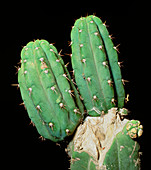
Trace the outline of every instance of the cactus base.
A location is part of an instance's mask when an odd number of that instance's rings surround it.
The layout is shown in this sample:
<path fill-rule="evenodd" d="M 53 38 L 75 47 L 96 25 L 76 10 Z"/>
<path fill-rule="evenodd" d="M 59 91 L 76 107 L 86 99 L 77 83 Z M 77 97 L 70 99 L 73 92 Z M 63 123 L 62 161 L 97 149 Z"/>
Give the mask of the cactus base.
<path fill-rule="evenodd" d="M 84 123 L 79 126 L 73 140 L 69 145 L 70 149 L 71 163 L 71 170 L 78 169 L 86 170 L 87 169 L 94 169 L 92 170 L 99 169 L 140 169 L 139 148 L 139 144 L 134 140 L 130 136 L 126 128 L 130 121 L 128 119 L 120 120 L 119 114 L 117 114 L 117 108 L 113 108 L 108 111 L 108 113 L 100 117 L 87 117 Z M 137 130 L 137 123 L 136 124 L 136 132 Z"/>

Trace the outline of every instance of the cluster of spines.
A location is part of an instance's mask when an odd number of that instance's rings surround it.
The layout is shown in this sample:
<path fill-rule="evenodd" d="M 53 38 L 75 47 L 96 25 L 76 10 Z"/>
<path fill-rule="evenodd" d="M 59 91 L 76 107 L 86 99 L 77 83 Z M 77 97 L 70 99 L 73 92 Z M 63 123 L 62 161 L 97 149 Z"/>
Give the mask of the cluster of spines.
<path fill-rule="evenodd" d="M 18 73 L 19 85 L 21 90 L 21 94 L 25 105 L 27 109 L 29 116 L 36 127 L 38 131 L 43 137 L 56 141 L 62 140 L 66 136 L 73 133 L 73 132 L 83 115 L 83 106 L 80 100 L 77 92 L 73 84 L 70 80 L 70 76 L 66 68 L 62 59 L 53 45 L 44 40 L 36 40 L 35 42 L 31 42 L 26 45 L 23 49 L 21 53 L 21 67 Z"/>
<path fill-rule="evenodd" d="M 89 115 L 98 116 L 102 113 L 107 112 L 110 108 L 115 107 L 115 101 L 117 100 L 119 108 L 121 108 L 124 106 L 125 94 L 123 84 L 123 80 L 121 76 L 120 66 L 118 61 L 117 48 L 113 44 L 110 36 L 108 32 L 104 23 L 98 18 L 94 16 L 89 16 L 85 18 L 83 17 L 77 20 L 72 28 L 71 36 L 72 44 L 71 42 L 72 50 L 72 64 L 74 71 L 75 79 L 79 90 L 81 95 L 84 100 L 85 105 Z"/>

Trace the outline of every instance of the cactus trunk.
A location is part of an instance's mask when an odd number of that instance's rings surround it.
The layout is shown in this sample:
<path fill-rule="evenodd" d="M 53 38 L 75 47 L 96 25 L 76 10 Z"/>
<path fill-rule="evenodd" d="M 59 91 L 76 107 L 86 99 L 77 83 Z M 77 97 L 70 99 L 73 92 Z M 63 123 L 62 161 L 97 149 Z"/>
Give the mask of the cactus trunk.
<path fill-rule="evenodd" d="M 140 122 L 135 120 L 131 121 L 125 119 L 121 121 L 118 114 L 116 116 L 116 109 L 112 108 L 107 114 L 101 117 L 87 117 L 84 123 L 78 127 L 77 131 L 74 138 L 69 147 L 71 159 L 71 170 L 81 169 L 82 170 L 108 170 L 112 169 L 117 170 L 122 170 L 129 169 L 136 170 L 140 169 L 140 165 L 139 150 L 140 147 L 137 141 L 133 140 L 134 136 L 136 137 L 136 135 L 141 127 Z M 133 133 L 133 139 L 131 135 L 130 136 L 129 130 Z M 130 126 L 134 126 L 131 130 L 127 128 Z"/>

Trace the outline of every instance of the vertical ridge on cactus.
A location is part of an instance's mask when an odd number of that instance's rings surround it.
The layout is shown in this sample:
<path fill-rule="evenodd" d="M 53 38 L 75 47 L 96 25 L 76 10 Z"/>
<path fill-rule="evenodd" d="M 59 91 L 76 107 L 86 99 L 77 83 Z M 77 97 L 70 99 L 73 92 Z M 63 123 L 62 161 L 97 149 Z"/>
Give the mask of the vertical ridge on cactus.
<path fill-rule="evenodd" d="M 121 73 L 119 64 L 118 63 L 118 57 L 116 48 L 113 43 L 109 35 L 108 31 L 101 20 L 97 17 L 93 17 L 94 20 L 98 27 L 98 29 L 102 38 L 103 39 L 106 50 L 108 57 L 109 62 L 113 76 L 114 81 L 117 95 L 118 107 L 121 108 L 124 106 L 125 94 L 124 88 L 123 85 Z"/>

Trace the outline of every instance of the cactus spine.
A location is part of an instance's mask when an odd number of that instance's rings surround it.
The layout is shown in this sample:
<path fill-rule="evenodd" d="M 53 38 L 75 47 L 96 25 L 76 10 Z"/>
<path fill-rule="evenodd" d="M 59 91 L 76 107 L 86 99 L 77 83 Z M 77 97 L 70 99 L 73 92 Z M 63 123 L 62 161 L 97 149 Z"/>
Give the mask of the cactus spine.
<path fill-rule="evenodd" d="M 19 83 L 23 100 L 28 112 L 29 116 L 36 127 L 39 133 L 45 138 L 51 139 L 53 141 L 59 141 L 64 139 L 67 135 L 72 134 L 74 130 L 79 123 L 83 115 L 83 106 L 79 98 L 76 90 L 71 80 L 68 72 L 64 65 L 63 61 L 59 55 L 55 47 L 44 40 L 36 40 L 35 42 L 31 42 L 26 45 L 23 49 L 21 53 L 21 60 L 22 58 L 21 68 L 18 75 Z"/>
<path fill-rule="evenodd" d="M 113 44 L 105 25 L 104 25 L 100 19 L 94 16 L 89 16 L 85 18 L 83 17 L 76 21 L 71 33 L 72 47 L 72 65 L 74 70 L 76 82 L 78 86 L 80 92 L 84 100 L 85 105 L 88 111 L 88 114 L 92 116 L 100 116 L 101 112 L 106 113 L 110 108 L 115 107 L 115 97 L 117 94 L 118 107 L 121 108 L 124 106 L 124 102 L 125 96 L 124 89 L 122 81 L 120 67 L 118 64 L 118 58 L 116 49 Z M 114 85 L 116 90 L 114 91 Z"/>

